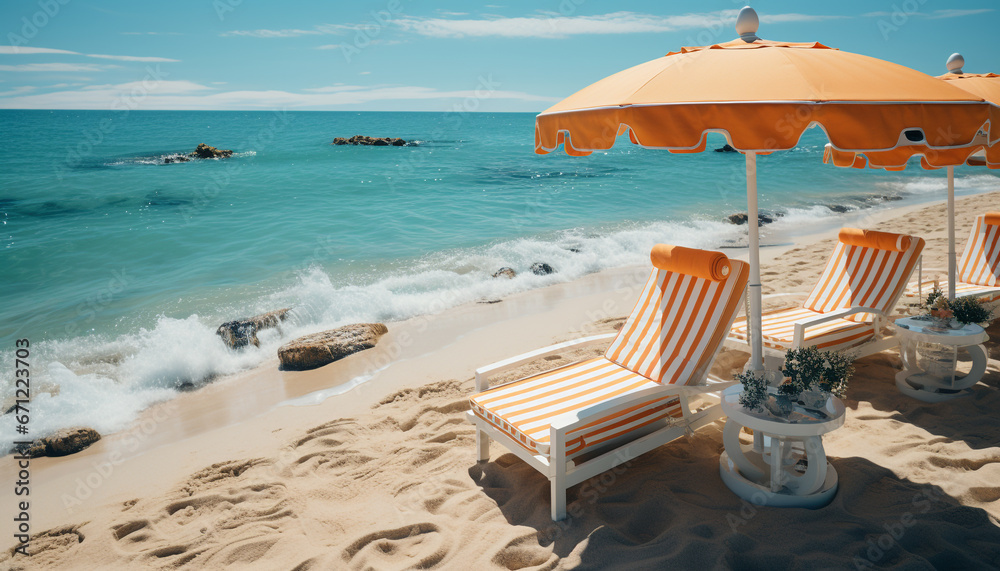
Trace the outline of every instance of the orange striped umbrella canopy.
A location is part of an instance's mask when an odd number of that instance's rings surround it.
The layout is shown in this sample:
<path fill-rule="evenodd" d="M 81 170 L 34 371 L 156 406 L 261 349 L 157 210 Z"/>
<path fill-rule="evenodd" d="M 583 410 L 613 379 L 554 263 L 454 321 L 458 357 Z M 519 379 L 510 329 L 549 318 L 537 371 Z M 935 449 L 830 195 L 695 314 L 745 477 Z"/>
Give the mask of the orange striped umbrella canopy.
<path fill-rule="evenodd" d="M 570 155 L 584 155 L 613 146 L 617 136 L 628 130 L 632 143 L 679 152 L 703 152 L 708 132 L 725 133 L 736 150 L 764 153 L 794 148 L 806 127 L 821 125 L 836 150 L 857 152 L 898 150 L 905 153 L 913 143 L 904 137 L 904 131 L 921 131 L 927 148 L 944 150 L 968 146 L 990 120 L 1000 120 L 1000 109 L 983 104 L 983 98 L 949 83 L 897 64 L 828 47 L 822 44 L 767 41 L 755 38 L 751 41 L 740 39 L 711 46 L 687 48 L 619 72 L 581 90 L 536 116 L 536 153 L 545 154 L 563 144 Z"/>
<path fill-rule="evenodd" d="M 860 168 L 869 167 L 897 171 L 904 170 L 908 159 L 915 155 L 921 155 L 922 167 L 929 170 L 951 166 L 957 166 L 964 163 L 996 169 L 1000 168 L 1000 145 L 995 144 L 1000 136 L 1000 132 L 991 137 L 983 131 L 977 138 L 979 144 L 964 148 L 950 149 L 934 149 L 922 144 L 916 144 L 887 151 L 877 152 L 867 152 L 863 155 L 828 146 L 824 155 L 824 162 L 832 163 L 837 166 Z M 1000 75 L 994 73 L 974 74 L 964 73 L 961 69 L 965 62 L 960 54 L 953 54 L 948 60 L 949 73 L 936 77 L 996 106 L 1000 106 Z"/>
<path fill-rule="evenodd" d="M 972 145 L 980 131 L 988 134 L 990 123 L 1000 125 L 1000 109 L 969 92 L 912 69 L 878 59 L 831 48 L 819 43 L 799 43 L 761 40 L 756 34 L 759 20 L 753 8 L 743 7 L 737 19 L 738 40 L 707 46 L 685 48 L 614 74 L 580 90 L 535 117 L 535 152 L 548 154 L 562 145 L 567 154 L 581 156 L 613 147 L 618 136 L 627 132 L 633 144 L 677 152 L 705 151 L 708 132 L 723 133 L 731 146 L 745 154 L 747 169 L 748 223 L 750 274 L 750 308 L 751 368 L 762 370 L 761 302 L 757 218 L 756 155 L 794 148 L 806 128 L 821 126 L 835 149 L 854 153 L 912 149 L 914 136 L 930 149 L 950 151 Z"/>

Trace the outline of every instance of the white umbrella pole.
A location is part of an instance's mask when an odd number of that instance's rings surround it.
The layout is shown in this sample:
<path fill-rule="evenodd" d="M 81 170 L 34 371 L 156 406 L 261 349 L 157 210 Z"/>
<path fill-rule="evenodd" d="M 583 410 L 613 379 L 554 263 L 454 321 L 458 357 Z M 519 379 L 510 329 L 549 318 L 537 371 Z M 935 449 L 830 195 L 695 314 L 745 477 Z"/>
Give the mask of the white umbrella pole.
<path fill-rule="evenodd" d="M 957 275 L 957 266 L 955 236 L 955 216 L 954 193 L 954 166 L 947 166 L 948 186 L 947 204 L 948 216 L 947 224 L 949 245 L 948 256 L 948 267 L 949 277 L 948 296 L 949 300 L 954 300 Z"/>
<path fill-rule="evenodd" d="M 747 199 L 748 207 L 749 252 L 750 274 L 749 279 L 750 313 L 748 320 L 751 348 L 750 370 L 763 370 L 762 333 L 761 329 L 762 315 L 762 298 L 760 278 L 759 236 L 758 217 L 756 157 L 755 152 L 746 152 L 746 159 Z"/>

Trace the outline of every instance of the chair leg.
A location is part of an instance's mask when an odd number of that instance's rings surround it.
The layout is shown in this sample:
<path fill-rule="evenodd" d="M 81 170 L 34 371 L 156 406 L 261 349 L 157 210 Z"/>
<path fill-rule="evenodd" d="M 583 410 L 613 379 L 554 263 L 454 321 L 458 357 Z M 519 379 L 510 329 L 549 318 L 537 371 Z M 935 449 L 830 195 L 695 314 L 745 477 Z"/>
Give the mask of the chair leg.
<path fill-rule="evenodd" d="M 551 517 L 553 521 L 559 521 L 565 519 L 567 510 L 566 505 L 566 492 L 565 481 L 559 478 L 554 477 L 550 479 L 551 493 Z"/>
<path fill-rule="evenodd" d="M 566 469 L 567 465 L 566 454 L 566 435 L 564 430 L 558 430 L 552 426 L 550 433 L 550 446 L 549 455 L 551 466 L 550 478 L 551 496 L 551 515 L 554 522 L 566 518 L 566 502 L 567 476 Z"/>
<path fill-rule="evenodd" d="M 478 462 L 487 462 L 490 457 L 490 442 L 491 440 L 487 433 L 477 428 L 476 433 L 476 441 L 478 457 Z"/>

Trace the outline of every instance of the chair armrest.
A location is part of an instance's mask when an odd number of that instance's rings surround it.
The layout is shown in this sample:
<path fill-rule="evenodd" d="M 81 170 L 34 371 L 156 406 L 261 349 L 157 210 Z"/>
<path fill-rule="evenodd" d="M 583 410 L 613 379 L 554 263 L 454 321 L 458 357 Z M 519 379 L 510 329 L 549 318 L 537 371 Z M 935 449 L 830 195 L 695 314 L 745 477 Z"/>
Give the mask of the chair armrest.
<path fill-rule="evenodd" d="M 785 292 L 768 294 L 762 295 L 762 299 L 767 299 L 776 297 L 797 296 L 808 296 L 810 292 L 805 291 L 803 292 Z"/>
<path fill-rule="evenodd" d="M 614 338 L 618 333 L 599 334 L 549 346 L 513 357 L 479 368 L 475 371 L 476 389 L 478 393 L 489 388 L 489 378 L 494 375 L 509 370 L 536 359 L 570 349 L 580 348 L 600 343 Z"/>
<path fill-rule="evenodd" d="M 794 323 L 794 333 L 792 347 L 799 347 L 804 340 L 805 330 L 809 327 L 858 313 L 871 313 L 877 315 L 883 315 L 882 311 L 874 308 L 864 307 L 851 307 L 799 320 Z"/>
<path fill-rule="evenodd" d="M 589 422 L 595 418 L 610 415 L 645 401 L 672 395 L 685 396 L 693 396 L 699 394 L 718 392 L 739 383 L 732 381 L 714 383 L 710 385 L 661 385 L 621 396 L 599 403 L 578 411 L 561 415 L 552 420 L 551 429 L 564 432 L 578 424 Z"/>

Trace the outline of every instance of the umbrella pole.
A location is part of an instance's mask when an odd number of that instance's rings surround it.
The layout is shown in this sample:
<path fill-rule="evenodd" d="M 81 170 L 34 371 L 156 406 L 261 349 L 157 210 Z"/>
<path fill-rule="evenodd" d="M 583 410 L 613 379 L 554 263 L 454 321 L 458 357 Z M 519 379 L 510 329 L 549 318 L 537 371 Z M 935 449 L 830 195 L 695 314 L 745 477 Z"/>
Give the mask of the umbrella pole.
<path fill-rule="evenodd" d="M 752 152 L 745 152 L 746 167 L 749 243 L 749 252 L 750 274 L 749 279 L 750 313 L 747 317 L 751 342 L 751 357 L 749 369 L 755 371 L 764 369 L 762 350 L 762 299 L 760 277 L 759 237 L 757 191 L 756 153 Z"/>
<path fill-rule="evenodd" d="M 955 300 L 955 292 L 957 275 L 957 267 L 955 237 L 954 173 L 954 166 L 947 166 L 948 188 L 947 200 L 948 220 L 947 224 L 949 245 L 948 256 L 948 267 L 949 277 L 948 296 L 949 300 Z"/>

